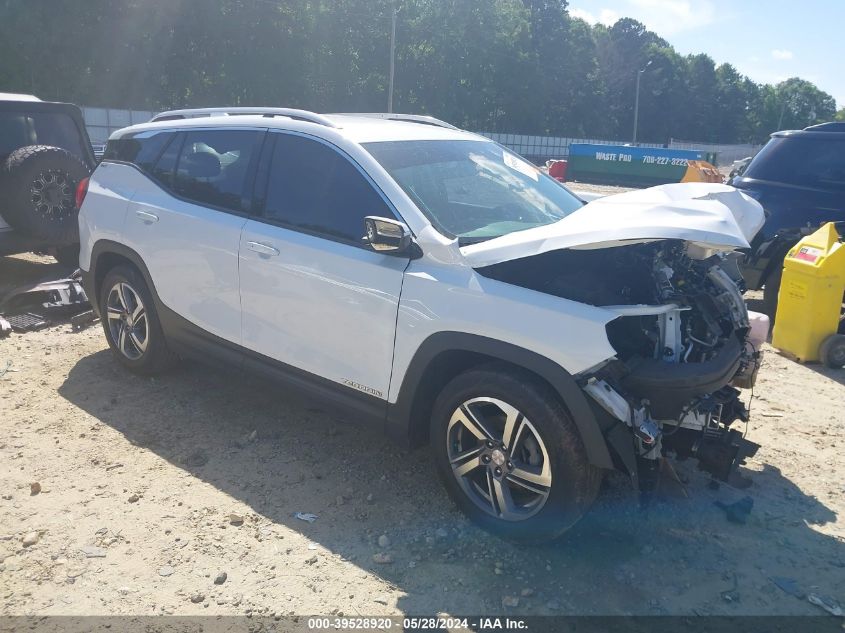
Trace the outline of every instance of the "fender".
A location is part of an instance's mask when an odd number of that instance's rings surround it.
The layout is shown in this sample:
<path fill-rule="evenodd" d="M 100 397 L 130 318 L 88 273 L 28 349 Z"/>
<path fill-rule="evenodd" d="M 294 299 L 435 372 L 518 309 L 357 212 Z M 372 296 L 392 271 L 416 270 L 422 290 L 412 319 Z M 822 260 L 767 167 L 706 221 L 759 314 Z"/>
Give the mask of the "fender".
<path fill-rule="evenodd" d="M 505 361 L 535 373 L 551 385 L 569 411 L 580 433 L 589 461 L 599 468 L 614 469 L 613 463 L 599 424 L 584 394 L 571 374 L 555 362 L 539 354 L 508 343 L 482 336 L 460 332 L 445 331 L 434 334 L 423 341 L 413 358 L 404 377 L 396 403 L 388 406 L 387 434 L 395 438 L 401 436 L 409 437 L 414 434 L 416 425 L 427 424 L 428 420 L 419 420 L 419 414 L 414 411 L 414 403 L 420 383 L 428 367 L 440 354 L 452 352 L 467 352 L 484 355 L 492 359 Z"/>

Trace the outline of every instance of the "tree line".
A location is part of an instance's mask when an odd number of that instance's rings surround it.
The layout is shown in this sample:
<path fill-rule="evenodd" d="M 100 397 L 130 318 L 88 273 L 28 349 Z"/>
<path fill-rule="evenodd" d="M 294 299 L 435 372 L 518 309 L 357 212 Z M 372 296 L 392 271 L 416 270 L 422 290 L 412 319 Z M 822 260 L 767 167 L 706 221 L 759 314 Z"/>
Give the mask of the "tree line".
<path fill-rule="evenodd" d="M 396 22 L 394 111 L 435 115 L 467 129 L 526 134 L 631 139 L 636 78 L 641 69 L 638 140 L 663 143 L 672 138 L 728 143 L 764 141 L 776 129 L 798 128 L 835 118 L 836 101 L 808 81 L 794 77 L 776 85 L 756 83 L 726 63 L 717 66 L 707 54 L 681 55 L 665 40 L 633 19 L 623 18 L 611 26 L 591 25 L 568 14 L 566 0 L 89 0 L 74 3 L 51 0 L 0 0 L 0 91 L 29 92 L 43 98 L 96 106 L 142 109 L 228 105 L 267 105 L 297 107 L 323 112 L 386 111 L 391 24 L 395 10 Z"/>

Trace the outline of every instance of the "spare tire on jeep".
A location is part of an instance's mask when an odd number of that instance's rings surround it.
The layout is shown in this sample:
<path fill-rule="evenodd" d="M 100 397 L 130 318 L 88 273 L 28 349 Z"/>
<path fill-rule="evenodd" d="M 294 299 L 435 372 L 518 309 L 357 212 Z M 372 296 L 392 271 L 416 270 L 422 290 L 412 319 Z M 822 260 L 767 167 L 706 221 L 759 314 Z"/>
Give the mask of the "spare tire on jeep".
<path fill-rule="evenodd" d="M 90 175 L 88 167 L 78 158 L 66 150 L 57 147 L 41 145 L 33 145 L 19 148 L 10 154 L 0 168 L 0 215 L 15 229 L 27 236 L 44 240 L 56 246 L 66 245 L 78 242 L 77 208 L 75 202 L 75 192 L 79 181 Z"/>

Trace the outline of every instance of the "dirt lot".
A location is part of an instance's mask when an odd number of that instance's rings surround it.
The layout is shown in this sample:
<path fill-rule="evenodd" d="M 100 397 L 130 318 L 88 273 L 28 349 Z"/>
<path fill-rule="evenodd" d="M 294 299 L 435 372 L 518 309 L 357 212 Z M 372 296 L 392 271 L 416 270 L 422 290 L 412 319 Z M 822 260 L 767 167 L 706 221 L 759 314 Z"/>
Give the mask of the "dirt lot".
<path fill-rule="evenodd" d="M 821 593 L 845 605 L 845 459 L 845 373 L 794 364 L 768 348 L 752 408 L 750 437 L 764 446 L 744 471 L 754 482 L 747 490 L 708 487 L 709 479 L 689 462 L 676 464 L 688 497 L 666 477 L 659 500 L 648 515 L 638 512 L 623 477 L 609 476 L 594 511 L 559 543 L 542 547 L 519 547 L 501 541 L 471 526 L 452 506 L 437 482 L 427 450 L 404 454 L 376 432 L 323 413 L 317 404 L 298 404 L 266 382 L 187 364 L 167 376 L 149 380 L 124 373 L 112 359 L 99 325 L 75 334 L 68 325 L 0 340 L 0 614 L 414 614 L 438 612 L 480 614 L 815 614 L 823 610 L 779 588 L 770 578 L 792 578 L 801 593 Z M 59 272 L 47 257 L 0 258 L 0 289 Z M 731 503 L 748 495 L 755 501 L 746 525 L 730 523 L 715 501 Z M 318 515 L 313 524 L 294 517 L 297 511 Z"/>

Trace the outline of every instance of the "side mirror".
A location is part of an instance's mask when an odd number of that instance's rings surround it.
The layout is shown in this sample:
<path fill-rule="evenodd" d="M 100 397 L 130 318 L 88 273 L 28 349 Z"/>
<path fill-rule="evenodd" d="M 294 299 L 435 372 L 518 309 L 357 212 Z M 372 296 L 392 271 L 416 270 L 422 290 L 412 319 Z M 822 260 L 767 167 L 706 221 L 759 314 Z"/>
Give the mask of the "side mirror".
<path fill-rule="evenodd" d="M 374 251 L 386 254 L 409 254 L 412 246 L 412 237 L 409 228 L 403 223 L 393 219 L 374 216 L 366 216 L 364 220 L 366 233 L 364 239 Z"/>

